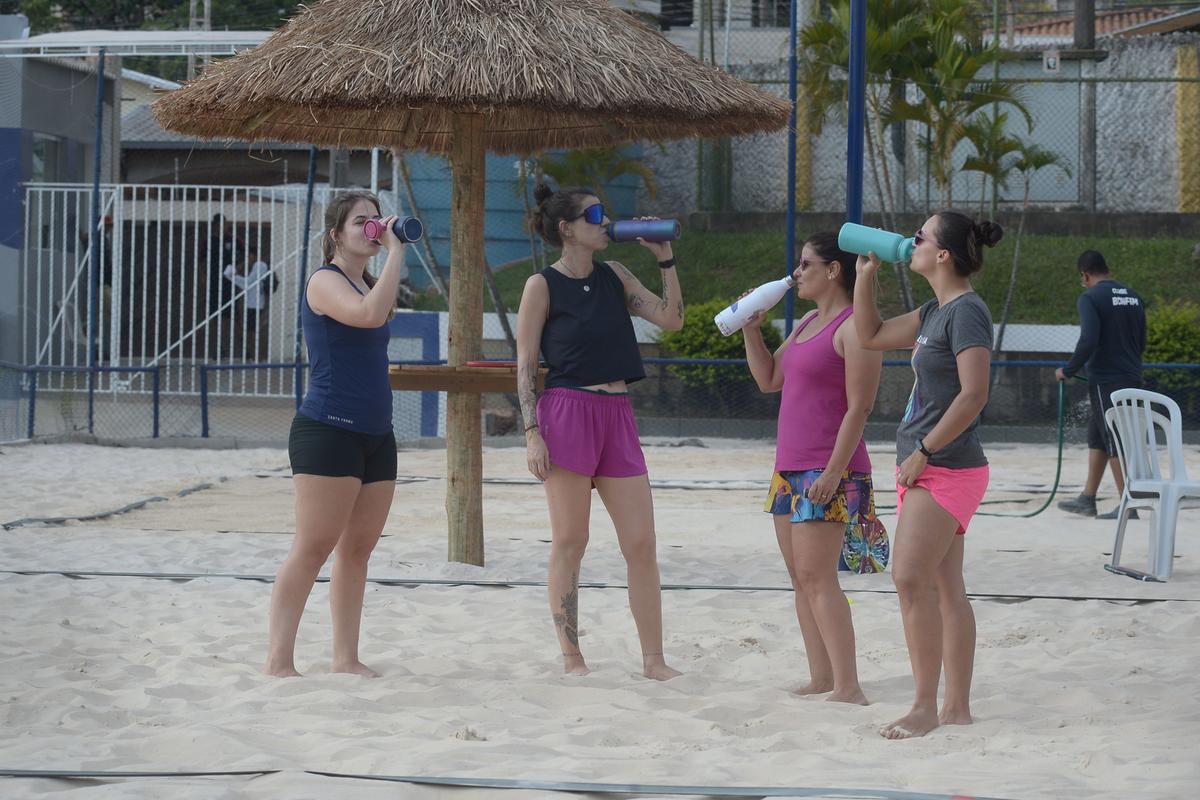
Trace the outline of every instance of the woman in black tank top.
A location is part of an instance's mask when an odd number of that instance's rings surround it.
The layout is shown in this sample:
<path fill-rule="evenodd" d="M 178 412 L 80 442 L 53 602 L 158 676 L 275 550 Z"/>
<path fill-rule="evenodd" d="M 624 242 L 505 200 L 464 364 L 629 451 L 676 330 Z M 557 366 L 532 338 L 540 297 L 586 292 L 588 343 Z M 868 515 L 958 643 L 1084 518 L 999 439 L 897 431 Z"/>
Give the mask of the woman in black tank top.
<path fill-rule="evenodd" d="M 551 190 L 539 188 L 533 226 L 549 245 L 563 249 L 558 261 L 526 282 L 518 314 L 518 390 L 525 427 L 529 470 L 546 486 L 552 532 L 548 585 L 550 605 L 566 673 L 588 673 L 578 637 L 578 588 L 581 562 L 588 539 L 592 487 L 596 488 L 611 517 L 628 567 L 629 598 L 643 654 L 643 674 L 664 681 L 681 674 L 666 664 L 662 647 L 661 594 L 649 482 L 626 387 L 645 376 L 630 316 L 638 316 L 671 331 L 683 326 L 684 308 L 670 243 L 640 242 L 657 258 L 663 277 L 663 294 L 657 297 L 619 263 L 593 260 L 609 242 L 604 207 L 591 191 L 580 189 Z M 544 394 L 536 395 L 539 353 L 549 369 Z"/>

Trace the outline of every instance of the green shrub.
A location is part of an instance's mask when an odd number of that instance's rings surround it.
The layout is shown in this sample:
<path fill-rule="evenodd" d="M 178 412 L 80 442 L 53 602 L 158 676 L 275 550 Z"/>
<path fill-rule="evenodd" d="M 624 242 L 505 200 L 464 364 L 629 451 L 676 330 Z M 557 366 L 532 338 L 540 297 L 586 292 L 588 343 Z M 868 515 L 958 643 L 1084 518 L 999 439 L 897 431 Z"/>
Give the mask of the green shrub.
<path fill-rule="evenodd" d="M 726 300 L 713 300 L 688 306 L 684 326 L 680 331 L 662 331 L 659 340 L 670 356 L 683 358 L 725 359 L 746 357 L 742 334 L 736 333 L 727 337 L 722 335 L 713 321 L 714 317 L 728 305 Z M 732 382 L 742 382 L 749 379 L 748 369 L 744 366 L 694 365 L 673 365 L 669 369 L 688 386 L 694 388 L 706 388 L 714 391 L 724 400 L 720 390 Z M 777 329 L 767 320 L 762 327 L 765 342 L 772 353 L 781 343 L 782 339 Z"/>
<path fill-rule="evenodd" d="M 1200 304 L 1189 300 L 1177 299 L 1167 302 L 1159 299 L 1147 310 L 1147 341 L 1143 360 L 1147 363 L 1200 363 Z M 1190 370 L 1148 370 L 1146 378 L 1149 386 L 1157 391 L 1173 395 L 1180 395 L 1177 400 L 1183 402 L 1193 393 L 1200 389 L 1200 371 Z"/>

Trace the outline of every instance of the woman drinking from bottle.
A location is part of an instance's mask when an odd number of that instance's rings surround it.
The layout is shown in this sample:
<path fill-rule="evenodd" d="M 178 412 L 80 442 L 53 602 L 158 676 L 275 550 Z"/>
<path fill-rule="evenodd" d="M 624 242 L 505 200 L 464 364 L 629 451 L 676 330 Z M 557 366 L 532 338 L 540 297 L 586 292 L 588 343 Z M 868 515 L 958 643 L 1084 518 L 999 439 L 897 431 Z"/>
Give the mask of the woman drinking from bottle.
<path fill-rule="evenodd" d="M 873 253 L 857 261 L 859 275 L 854 296 L 854 323 L 864 346 L 878 351 L 911 348 L 915 381 L 897 435 L 898 518 L 892 567 L 917 694 L 909 713 L 879 729 L 884 738 L 899 739 L 924 735 L 940 725 L 972 722 L 969 701 L 976 637 L 975 619 L 963 583 L 964 535 L 986 491 L 990 469 L 976 430 L 987 396 L 993 328 L 989 309 L 972 287 L 970 277 L 983 267 L 983 248 L 994 246 L 1003 236 L 999 225 L 986 221 L 978 224 L 959 212 L 943 211 L 929 218 L 916 234 L 910 269 L 927 280 L 936 296 L 915 311 L 884 321 L 877 310 L 873 283 L 879 262 Z M 939 680 L 944 666 L 945 690 L 940 713 L 937 704 Z"/>
<path fill-rule="evenodd" d="M 760 328 L 765 314 L 755 314 L 743 328 L 747 362 L 761 392 L 782 392 L 773 480 L 765 509 L 773 515 L 776 537 L 793 586 L 796 612 L 809 665 L 809 682 L 793 691 L 799 695 L 830 693 L 826 700 L 867 705 L 857 674 L 854 631 L 848 602 L 840 587 L 837 572 L 847 526 L 856 526 L 863 541 L 884 535 L 875 514 L 871 466 L 862 434 L 880 382 L 882 354 L 861 347 L 854 324 L 846 324 L 853 312 L 852 300 L 856 276 L 853 254 L 839 249 L 835 232 L 813 234 L 803 245 L 801 258 L 793 273 L 797 296 L 817 304 L 773 355 L 767 348 Z"/>
<path fill-rule="evenodd" d="M 657 297 L 621 264 L 594 258 L 609 242 L 605 208 L 590 190 L 563 189 L 555 193 L 541 186 L 533 226 L 548 244 L 562 249 L 560 259 L 525 283 L 518 315 L 518 393 L 525 427 L 529 470 L 545 484 L 552 534 L 548 581 L 550 605 L 566 673 L 585 674 L 589 672 L 579 643 L 578 590 L 581 562 L 588 539 L 592 487 L 596 489 L 613 522 L 628 572 L 629 601 L 640 641 L 644 676 L 664 681 L 680 674 L 664 662 L 660 588 L 650 484 L 626 385 L 645 377 L 631 318 L 637 315 L 665 329 L 678 330 L 684 322 L 684 308 L 670 243 L 639 240 L 659 262 L 664 293 Z M 536 395 L 539 352 L 549 368 L 543 395 Z"/>
<path fill-rule="evenodd" d="M 375 677 L 379 674 L 359 661 L 359 633 L 369 557 L 379 538 L 392 503 L 397 467 L 396 445 L 392 429 L 392 397 L 388 377 L 388 324 L 404 264 L 404 247 L 391 228 L 395 217 L 384 218 L 379 242 L 364 234 L 364 223 L 381 217 L 377 198 L 367 192 L 350 192 L 337 196 L 327 207 L 322 245 L 325 262 L 309 279 L 301 304 L 301 318 L 311 371 L 307 393 L 290 429 L 289 452 L 295 487 L 296 535 L 286 559 L 278 572 L 271 596 L 268 654 L 264 672 L 283 677 L 299 675 L 294 664 L 295 640 L 300 619 L 316 577 L 331 553 L 335 554 L 330 591 L 333 637 L 332 671 Z M 383 246 L 388 257 L 377 281 L 365 268 Z"/>

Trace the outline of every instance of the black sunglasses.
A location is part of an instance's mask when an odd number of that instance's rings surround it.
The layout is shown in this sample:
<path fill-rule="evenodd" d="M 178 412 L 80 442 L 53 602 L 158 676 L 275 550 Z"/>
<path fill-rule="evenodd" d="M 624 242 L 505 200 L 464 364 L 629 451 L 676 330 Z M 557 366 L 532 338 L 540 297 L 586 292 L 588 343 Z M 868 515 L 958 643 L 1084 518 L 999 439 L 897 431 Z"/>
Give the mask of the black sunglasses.
<path fill-rule="evenodd" d="M 929 241 L 935 244 L 938 249 L 945 249 L 934 239 L 925 235 L 920 229 L 914 235 L 914 247 L 919 245 L 926 241 Z"/>

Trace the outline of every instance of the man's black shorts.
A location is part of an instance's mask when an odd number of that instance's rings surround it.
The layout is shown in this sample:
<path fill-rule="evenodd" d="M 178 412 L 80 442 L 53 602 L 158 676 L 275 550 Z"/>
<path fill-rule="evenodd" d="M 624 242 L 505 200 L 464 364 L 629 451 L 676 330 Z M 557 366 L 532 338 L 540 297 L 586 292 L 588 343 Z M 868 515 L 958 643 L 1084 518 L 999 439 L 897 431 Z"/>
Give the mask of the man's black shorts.
<path fill-rule="evenodd" d="M 1105 412 L 1113 407 L 1111 396 L 1114 391 L 1127 388 L 1142 388 L 1142 383 L 1138 381 L 1117 382 L 1119 383 L 1090 384 L 1088 388 L 1091 410 L 1088 428 L 1087 442 L 1089 449 L 1104 450 L 1111 459 L 1117 457 L 1116 443 L 1110 434 L 1104 419 Z"/>
<path fill-rule="evenodd" d="M 347 430 L 315 420 L 297 413 L 292 424 L 289 439 L 289 454 L 293 474 L 307 474 L 332 477 L 357 477 L 365 484 L 381 481 L 394 481 L 397 474 L 397 454 L 394 433 L 372 435 Z"/>

